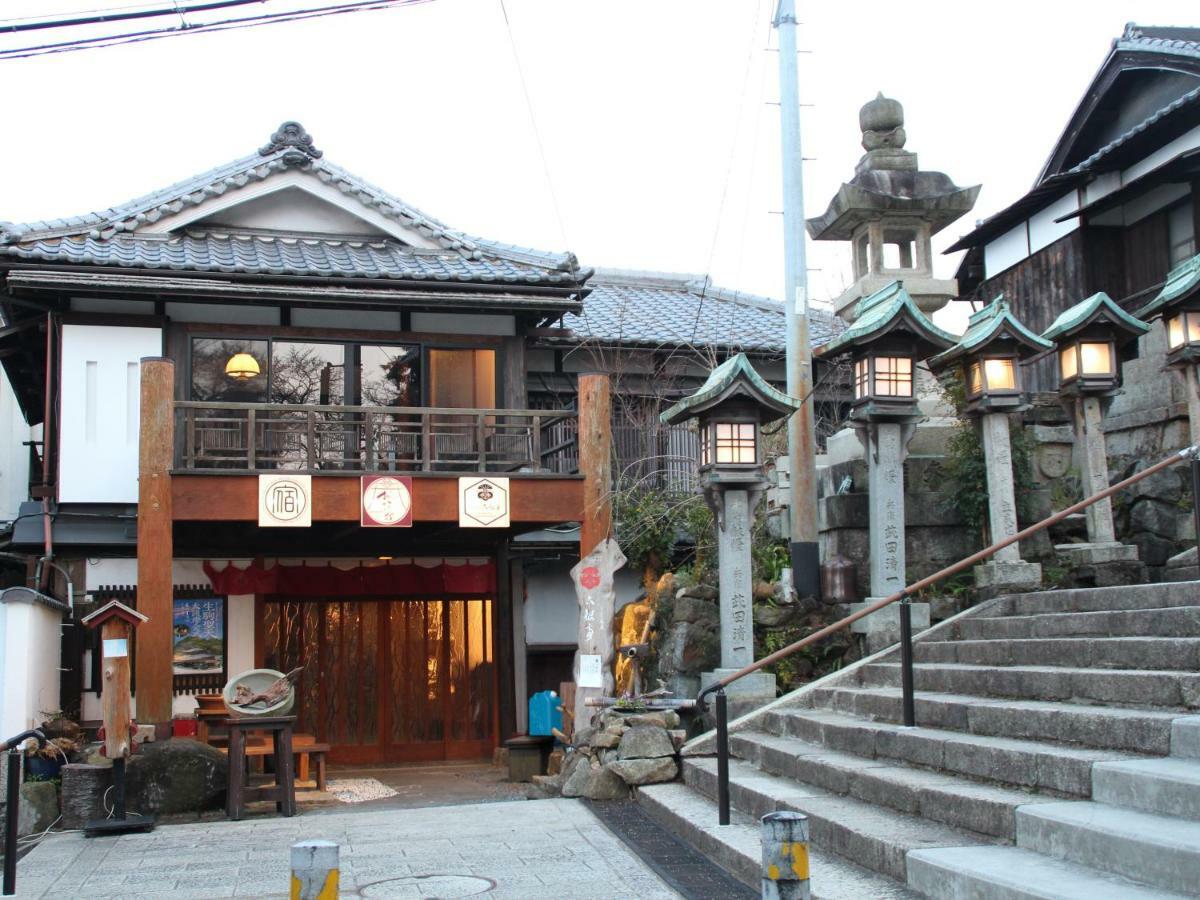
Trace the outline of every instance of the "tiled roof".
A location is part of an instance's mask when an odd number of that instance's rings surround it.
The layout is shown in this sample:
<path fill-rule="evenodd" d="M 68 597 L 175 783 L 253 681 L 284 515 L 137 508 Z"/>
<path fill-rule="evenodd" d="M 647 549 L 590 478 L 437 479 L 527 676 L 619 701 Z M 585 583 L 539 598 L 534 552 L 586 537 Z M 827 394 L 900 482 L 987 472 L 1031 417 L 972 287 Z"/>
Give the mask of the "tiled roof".
<path fill-rule="evenodd" d="M 1145 132 L 1159 122 L 1183 108 L 1197 104 L 1200 99 L 1200 86 L 1173 100 L 1153 113 L 1068 170 L 1065 174 L 1074 174 L 1086 172 L 1094 167 L 1105 158 L 1139 135 Z"/>
<path fill-rule="evenodd" d="M 998 337 L 1004 336 L 1025 347 L 1027 352 L 1038 352 L 1052 349 L 1054 344 L 1032 332 L 1014 316 L 1002 293 L 985 307 L 970 316 L 967 330 L 954 346 L 930 359 L 929 364 L 932 369 L 937 370 L 945 367 L 987 344 Z"/>
<path fill-rule="evenodd" d="M 711 285 L 703 276 L 599 269 L 588 282 L 591 292 L 585 299 L 583 314 L 568 314 L 563 323 L 574 332 L 573 341 L 649 346 L 682 346 L 691 344 L 782 355 L 786 345 L 785 312 L 780 302 Z M 832 339 L 844 326 L 831 312 L 810 307 L 809 318 L 810 341 L 814 348 Z"/>
<path fill-rule="evenodd" d="M 241 189 L 291 169 L 306 171 L 377 213 L 415 231 L 442 247 L 466 259 L 510 261 L 550 271 L 576 272 L 579 264 L 572 253 L 555 254 L 503 244 L 456 231 L 397 197 L 322 158 L 324 154 L 313 148 L 311 139 L 297 123 L 285 123 L 262 150 L 109 209 L 71 217 L 20 224 L 0 222 L 0 246 L 37 244 L 46 239 L 68 237 L 101 241 L 128 234 L 212 198 Z M 587 275 L 578 272 L 574 280 L 581 281 Z M 151 257 L 153 251 L 141 251 Z"/>
<path fill-rule="evenodd" d="M 801 406 L 802 402 L 773 387 L 761 377 L 751 364 L 744 353 L 738 353 L 712 370 L 703 385 L 693 394 L 682 399 L 661 414 L 659 419 L 665 424 L 672 424 L 695 416 L 735 393 L 752 397 L 765 407 L 763 422 L 773 421 L 783 415 L 789 415 Z"/>
<path fill-rule="evenodd" d="M 145 237 L 121 233 L 105 240 L 88 234 L 38 238 L 0 246 L 0 257 L 77 264 L 145 269 L 270 275 L 394 279 L 455 282 L 528 283 L 574 283 L 580 275 L 518 260 L 513 253 L 502 259 L 479 251 L 466 256 L 453 250 L 414 249 L 389 238 L 342 239 L 261 234 L 210 228 L 192 229 L 166 237 Z"/>
<path fill-rule="evenodd" d="M 1131 22 L 1126 25 L 1124 33 L 1113 42 L 1114 49 L 1147 52 L 1155 52 L 1194 58 L 1200 58 L 1200 28 L 1189 27 L 1149 26 L 1140 25 Z"/>

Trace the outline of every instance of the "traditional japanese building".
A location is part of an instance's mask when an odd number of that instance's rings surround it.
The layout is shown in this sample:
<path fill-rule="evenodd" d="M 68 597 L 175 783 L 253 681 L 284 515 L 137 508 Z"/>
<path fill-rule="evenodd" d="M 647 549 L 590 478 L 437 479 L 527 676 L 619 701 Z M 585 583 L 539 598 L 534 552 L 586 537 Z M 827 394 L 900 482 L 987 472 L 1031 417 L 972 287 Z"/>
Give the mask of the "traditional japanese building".
<path fill-rule="evenodd" d="M 194 709 L 193 694 L 218 690 L 230 675 L 253 667 L 304 668 L 298 691 L 298 728 L 332 744 L 334 760 L 372 762 L 481 756 L 523 726 L 528 693 L 569 679 L 577 613 L 567 573 L 590 535 L 578 424 L 586 403 L 585 379 L 601 368 L 616 384 L 615 470 L 639 463 L 666 488 L 689 490 L 694 482 L 695 434 L 639 431 L 636 410 L 688 392 L 706 373 L 713 357 L 745 349 L 782 380 L 782 307 L 673 275 L 615 272 L 596 275 L 572 256 L 524 249 L 459 232 L 328 161 L 301 125 L 285 122 L 261 150 L 109 210 L 66 219 L 0 226 L 0 358 L 26 422 L 45 433 L 34 460 L 32 496 L 20 507 L 11 547 L 68 571 L 80 608 L 119 597 L 150 618 L 136 636 L 134 683 L 138 721 L 162 725 Z M 28 716 L 58 703 L 85 721 L 98 719 L 99 655 L 78 628 L 64 627 L 62 683 L 26 702 Z M 833 417 L 843 401 L 835 384 L 821 395 Z M 631 573 L 618 584 L 622 599 L 634 597 L 638 577 Z M 818 318 L 816 340 L 829 339 L 833 317 Z M 67 589 L 47 576 L 40 587 L 61 599 Z"/>

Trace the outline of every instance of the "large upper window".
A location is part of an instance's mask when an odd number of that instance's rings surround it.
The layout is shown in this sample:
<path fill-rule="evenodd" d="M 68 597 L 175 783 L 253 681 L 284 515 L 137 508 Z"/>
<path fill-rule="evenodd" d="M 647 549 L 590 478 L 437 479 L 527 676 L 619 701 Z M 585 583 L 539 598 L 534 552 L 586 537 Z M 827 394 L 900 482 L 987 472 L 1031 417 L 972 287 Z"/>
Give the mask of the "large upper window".
<path fill-rule="evenodd" d="M 192 343 L 191 375 L 192 381 L 192 399 L 203 401 L 242 402 L 264 402 L 268 399 L 269 343 L 265 340 L 248 340 L 233 338 L 196 338 Z"/>

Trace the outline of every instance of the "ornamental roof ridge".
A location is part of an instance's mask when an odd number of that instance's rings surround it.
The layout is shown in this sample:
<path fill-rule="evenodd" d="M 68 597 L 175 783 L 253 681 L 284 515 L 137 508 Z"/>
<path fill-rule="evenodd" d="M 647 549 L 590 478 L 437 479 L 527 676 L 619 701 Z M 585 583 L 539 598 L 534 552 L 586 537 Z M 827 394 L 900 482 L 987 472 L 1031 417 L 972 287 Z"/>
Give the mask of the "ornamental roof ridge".
<path fill-rule="evenodd" d="M 936 326 L 919 308 L 904 288 L 902 282 L 897 279 L 857 302 L 854 322 L 836 338 L 819 349 L 819 355 L 829 356 L 844 352 L 854 345 L 866 343 L 893 330 L 901 320 L 905 321 L 918 338 L 938 351 L 944 351 L 957 342 L 958 337 Z"/>
<path fill-rule="evenodd" d="M 1101 291 L 1079 302 L 1061 313 L 1040 337 L 1052 341 L 1070 335 L 1101 315 L 1107 316 L 1114 324 L 1133 335 L 1140 335 L 1149 331 L 1149 325 L 1120 308 L 1105 292 Z"/>
<path fill-rule="evenodd" d="M 1196 254 L 1175 267 L 1168 273 L 1161 291 L 1155 298 L 1137 312 L 1138 318 L 1148 320 L 1152 319 L 1164 313 L 1171 304 L 1200 290 L 1200 254 Z"/>
<path fill-rule="evenodd" d="M 660 421 L 665 424 L 673 424 L 696 415 L 738 390 L 749 395 L 776 414 L 773 418 L 780 418 L 800 408 L 802 402 L 773 387 L 762 378 L 750 363 L 745 353 L 739 352 L 712 370 L 706 380 L 695 393 L 682 399 L 661 414 Z"/>

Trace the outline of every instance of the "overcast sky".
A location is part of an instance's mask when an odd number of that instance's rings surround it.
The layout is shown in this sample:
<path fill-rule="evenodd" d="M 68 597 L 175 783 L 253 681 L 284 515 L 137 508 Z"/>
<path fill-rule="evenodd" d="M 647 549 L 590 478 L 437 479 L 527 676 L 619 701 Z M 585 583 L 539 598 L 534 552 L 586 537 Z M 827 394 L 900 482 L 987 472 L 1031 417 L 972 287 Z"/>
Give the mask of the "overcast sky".
<path fill-rule="evenodd" d="M 776 0 L 506 0 L 508 18 L 546 160 L 543 164 L 499 0 L 435 0 L 426 4 L 218 34 L 185 36 L 115 48 L 0 62 L 6 98 L 0 172 L 0 220 L 25 221 L 102 209 L 252 151 L 285 119 L 301 120 L 329 159 L 398 195 L 455 228 L 510 243 L 576 252 L 585 265 L 708 273 L 721 285 L 778 297 L 782 292 L 777 56 L 770 20 Z M 799 2 L 802 102 L 805 201 L 808 216 L 820 213 L 860 156 L 857 109 L 879 90 L 905 104 L 908 144 L 925 168 L 946 171 L 959 185 L 983 184 L 977 208 L 936 238 L 938 250 L 1028 189 L 1061 129 L 1124 23 L 1199 24 L 1194 0 L 972 3 L 954 2 Z M 816 300 L 834 297 L 850 281 L 848 255 L 839 245 L 810 244 L 810 290 Z M 6 0 L 4 17 L 117 6 L 118 0 Z M 0 39 L 0 48 L 30 42 L 30 34 Z M 957 259 L 942 257 L 941 274 L 952 274 Z"/>

